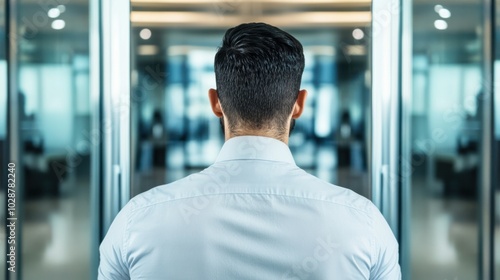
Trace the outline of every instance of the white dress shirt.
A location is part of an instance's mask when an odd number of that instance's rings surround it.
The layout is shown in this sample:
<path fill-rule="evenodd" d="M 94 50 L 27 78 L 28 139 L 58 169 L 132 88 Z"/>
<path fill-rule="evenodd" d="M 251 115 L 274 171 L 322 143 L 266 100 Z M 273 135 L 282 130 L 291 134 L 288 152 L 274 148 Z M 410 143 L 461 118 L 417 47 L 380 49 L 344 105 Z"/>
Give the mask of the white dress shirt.
<path fill-rule="evenodd" d="M 282 142 L 271 138 L 252 136 L 230 138 L 222 148 L 215 163 L 202 171 L 172 183 L 156 187 L 133 198 L 116 217 L 100 247 L 99 279 L 293 279 L 401 279 L 401 274 L 398 259 L 398 244 L 390 228 L 377 208 L 367 199 L 347 189 L 330 184 L 311 175 L 296 166 L 288 146 Z"/>

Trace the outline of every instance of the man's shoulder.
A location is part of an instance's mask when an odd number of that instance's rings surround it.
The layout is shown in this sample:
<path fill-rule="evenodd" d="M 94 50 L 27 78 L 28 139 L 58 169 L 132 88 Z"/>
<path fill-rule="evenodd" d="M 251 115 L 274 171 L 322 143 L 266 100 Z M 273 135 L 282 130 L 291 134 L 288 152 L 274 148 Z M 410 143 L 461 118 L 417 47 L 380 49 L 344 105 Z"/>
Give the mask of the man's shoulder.
<path fill-rule="evenodd" d="M 197 196 L 202 195 L 202 194 L 196 192 L 196 190 L 192 188 L 200 184 L 194 180 L 193 181 L 193 176 L 195 176 L 199 173 L 195 173 L 173 182 L 157 186 L 150 189 L 135 196 L 129 201 L 128 206 L 132 212 L 149 207 L 157 205 Z"/>
<path fill-rule="evenodd" d="M 293 168 L 282 173 L 280 179 L 273 178 L 274 174 L 261 174 L 243 177 L 238 174 L 238 169 L 213 165 L 204 170 L 168 184 L 158 186 L 136 196 L 129 202 L 131 211 L 148 208 L 157 205 L 168 205 L 176 201 L 190 199 L 196 199 L 204 196 L 225 195 L 237 195 L 279 197 L 311 204 L 321 204 L 328 206 L 346 208 L 364 213 L 370 217 L 375 207 L 371 201 L 349 189 L 335 185 L 314 176 L 297 167 Z"/>
<path fill-rule="evenodd" d="M 303 191 L 310 199 L 323 201 L 326 203 L 331 203 L 343 207 L 347 207 L 357 211 L 364 212 L 370 216 L 374 208 L 376 208 L 370 200 L 363 196 L 348 188 L 348 186 L 339 186 L 319 178 L 301 169 L 302 174 L 298 174 L 297 176 L 292 176 L 288 179 L 295 182 L 299 187 L 300 191 Z"/>

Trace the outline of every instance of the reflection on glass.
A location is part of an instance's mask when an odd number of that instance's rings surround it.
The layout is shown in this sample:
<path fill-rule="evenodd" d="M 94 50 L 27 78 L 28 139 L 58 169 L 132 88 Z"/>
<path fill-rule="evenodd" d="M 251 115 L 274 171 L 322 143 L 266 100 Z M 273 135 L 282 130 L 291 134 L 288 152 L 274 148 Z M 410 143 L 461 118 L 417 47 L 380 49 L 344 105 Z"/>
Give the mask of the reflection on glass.
<path fill-rule="evenodd" d="M 451 3 L 441 6 L 425 1 L 413 0 L 413 25 L 414 29 L 413 48 L 413 94 L 411 120 L 412 132 L 411 148 L 412 164 L 411 279 L 478 279 L 478 195 L 479 184 L 478 172 L 480 160 L 479 144 L 481 143 L 481 93 L 482 87 L 481 58 L 482 42 L 478 30 L 482 25 L 481 11 L 482 1 L 470 1 L 466 4 Z M 447 9 L 446 15 L 451 14 L 450 18 L 443 18 L 441 9 Z"/>
<path fill-rule="evenodd" d="M 289 10 L 284 11 L 281 6 L 274 3 L 235 2 L 217 1 L 213 3 L 192 5 L 179 3 L 171 4 L 143 5 L 138 1 L 132 1 L 132 25 L 133 81 L 132 108 L 135 170 L 133 176 L 132 196 L 156 186 L 168 183 L 200 170 L 213 163 L 224 141 L 219 121 L 212 113 L 208 101 L 208 88 L 215 88 L 214 57 L 226 29 L 243 22 L 254 21 L 264 21 L 283 28 L 295 36 L 303 43 L 306 63 L 301 87 L 308 90 L 307 107 L 292 132 L 289 144 L 298 166 L 323 179 L 352 189 L 365 196 L 369 196 L 367 177 L 367 129 L 370 89 L 366 82 L 369 40 L 362 37 L 369 29 L 370 3 L 350 5 L 341 3 L 310 5 L 306 2 L 291 1 Z M 358 12 L 361 19 L 366 13 L 369 17 L 357 22 L 339 24 L 324 14 L 313 23 L 309 17 L 299 16 L 304 22 L 294 22 L 294 16 L 303 13 L 329 12 L 337 10 Z M 187 22 L 180 23 L 162 22 L 166 18 L 150 11 L 162 11 L 163 16 L 184 15 Z M 199 17 L 188 18 L 195 10 Z"/>
<path fill-rule="evenodd" d="M 18 62 L 18 82 L 20 138 L 21 145 L 19 170 L 23 173 L 24 185 L 24 213 L 22 223 L 23 232 L 20 238 L 22 245 L 22 279 L 90 279 L 90 237 L 91 233 L 89 193 L 90 187 L 89 179 L 90 143 L 88 139 L 90 130 L 90 119 L 88 81 L 89 72 L 88 29 L 88 1 L 69 2 L 64 6 L 47 2 L 22 1 L 17 3 L 19 13 L 17 20 L 19 29 Z"/>
<path fill-rule="evenodd" d="M 496 147 L 494 157 L 494 167 L 493 174 L 496 174 L 496 179 L 493 186 L 495 189 L 495 229 L 494 241 L 495 247 L 494 249 L 496 274 L 500 273 L 500 88 L 498 84 L 500 81 L 500 35 L 497 30 L 500 30 L 500 12 L 497 10 L 495 14 L 496 19 L 495 20 L 496 26 L 494 27 L 496 36 L 493 38 L 496 48 L 494 51 L 494 93 L 494 137 L 495 141 L 494 144 Z M 498 8 L 500 4 L 499 1 L 493 1 Z"/>

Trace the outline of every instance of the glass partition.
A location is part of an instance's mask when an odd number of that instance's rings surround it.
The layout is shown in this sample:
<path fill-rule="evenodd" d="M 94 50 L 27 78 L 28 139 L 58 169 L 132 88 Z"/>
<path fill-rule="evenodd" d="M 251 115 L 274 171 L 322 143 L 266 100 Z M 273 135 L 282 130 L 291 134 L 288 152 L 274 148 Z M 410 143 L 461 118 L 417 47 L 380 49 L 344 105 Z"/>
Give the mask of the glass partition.
<path fill-rule="evenodd" d="M 6 21 L 5 0 L 0 0 L 0 163 L 2 167 L 7 166 L 6 144 L 7 136 L 7 65 L 5 31 L 6 33 Z M 0 195 L 0 218 L 3 224 L 6 218 L 6 186 L 5 182 L 7 181 L 5 170 L 1 170 L 0 173 Z M 3 229 L 0 233 L 0 252 L 2 252 L 0 258 L 0 279 L 5 279 L 6 263 L 6 254 L 4 254 L 6 246 L 6 233 Z"/>
<path fill-rule="evenodd" d="M 21 279 L 90 279 L 90 239 L 92 226 L 90 222 L 90 154 L 91 146 L 88 78 L 89 74 L 89 64 L 88 1 L 17 1 L 18 47 L 18 95 L 19 100 L 20 160 L 18 167 L 23 174 L 24 204 L 24 212 L 22 218 L 22 235 L 18 239 L 22 245 L 22 252 L 18 266 L 21 270 Z"/>
<path fill-rule="evenodd" d="M 478 194 L 480 189 L 481 137 L 483 76 L 483 23 L 482 16 L 483 2 L 478 0 L 469 1 L 436 3 L 423 0 L 413 0 L 413 88 L 411 104 L 411 147 L 410 172 L 412 177 L 411 184 L 411 279 L 479 279 L 479 213 Z"/>
<path fill-rule="evenodd" d="M 495 246 L 494 251 L 495 258 L 494 262 L 496 278 L 498 278 L 500 274 L 500 85 L 500 11 L 497 7 L 500 7 L 500 1 L 496 0 L 493 1 L 497 8 L 495 11 L 495 15 L 494 38 L 493 37 L 495 47 L 493 55 L 494 55 L 493 71 L 494 75 L 493 79 L 494 91 L 493 102 L 494 113 L 493 111 L 494 121 L 494 147 L 495 147 L 493 156 L 494 160 L 492 173 L 494 174 L 493 180 L 494 184 L 495 202 L 494 210 L 495 208 L 494 219 L 495 224 L 494 241 Z"/>
<path fill-rule="evenodd" d="M 297 120 L 289 145 L 298 166 L 327 181 L 352 189 L 361 194 L 369 197 L 367 162 L 370 114 L 370 88 L 368 70 L 370 38 L 370 1 L 331 2 L 319 1 L 213 1 L 194 1 L 190 3 L 182 1 L 132 1 L 131 19 L 132 23 L 132 133 L 133 153 L 132 196 L 156 186 L 168 183 L 200 170 L 213 163 L 224 141 L 218 118 L 211 113 L 207 95 L 208 89 L 216 87 L 213 65 L 214 57 L 226 29 L 240 23 L 253 21 L 270 23 L 286 30 L 298 38 L 304 46 L 306 64 L 301 87 L 308 90 L 307 106 L 302 117 Z"/>

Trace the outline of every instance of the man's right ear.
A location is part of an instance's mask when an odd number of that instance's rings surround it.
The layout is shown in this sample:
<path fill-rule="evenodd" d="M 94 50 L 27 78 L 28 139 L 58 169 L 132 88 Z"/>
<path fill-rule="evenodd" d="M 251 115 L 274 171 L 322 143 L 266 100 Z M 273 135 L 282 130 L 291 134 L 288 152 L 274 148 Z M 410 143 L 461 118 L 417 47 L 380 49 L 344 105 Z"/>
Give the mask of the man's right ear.
<path fill-rule="evenodd" d="M 214 114 L 219 118 L 221 118 L 223 115 L 222 106 L 221 108 L 220 102 L 218 96 L 217 90 L 216 90 L 212 88 L 208 90 L 208 95 L 211 107 Z"/>
<path fill-rule="evenodd" d="M 301 115 L 305 107 L 305 102 L 307 95 L 307 91 L 303 89 L 299 91 L 298 96 L 293 108 L 292 114 L 292 118 L 295 119 L 299 118 Z"/>

